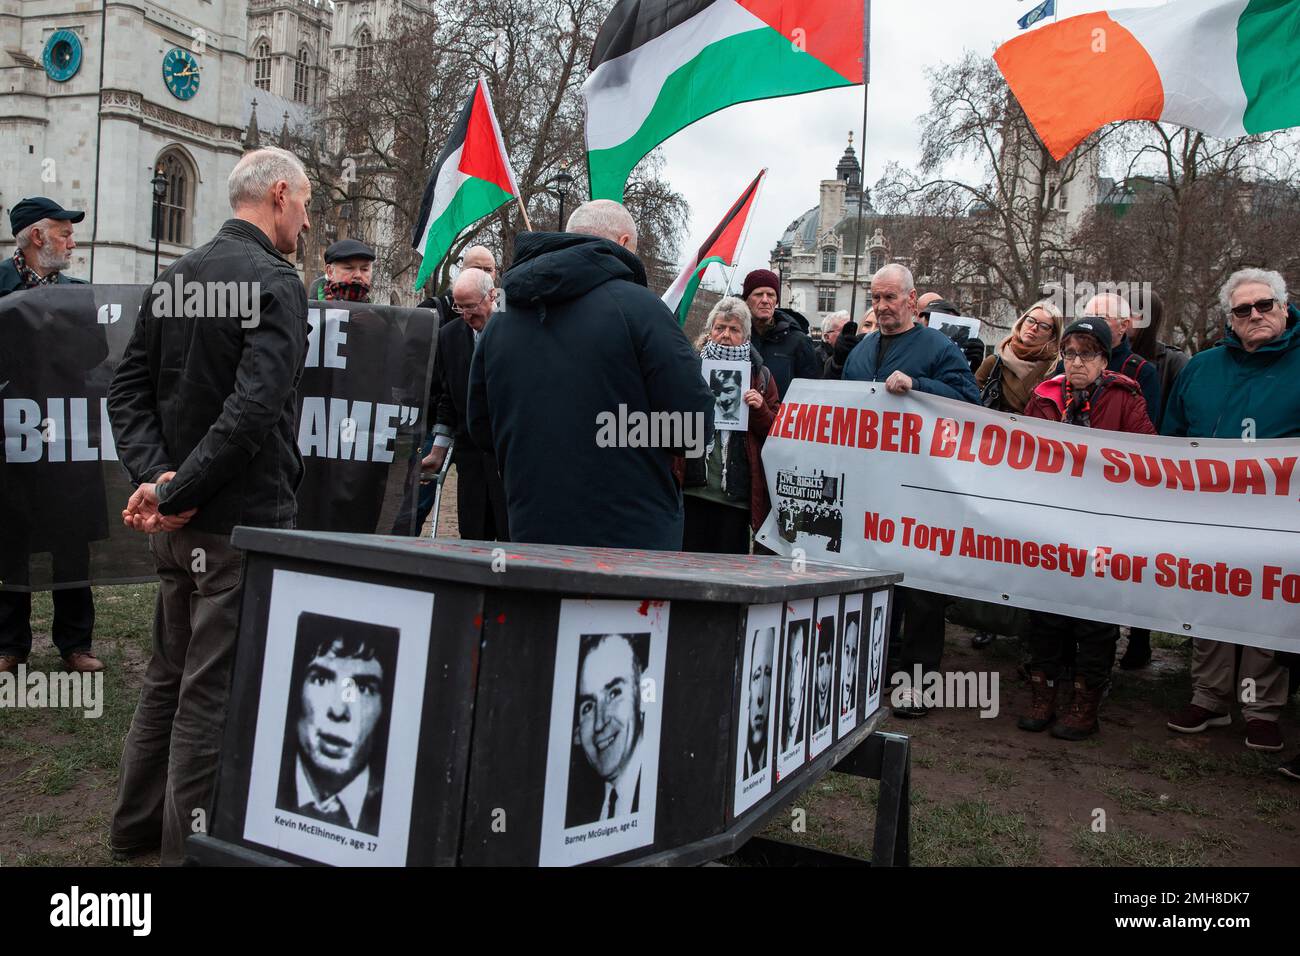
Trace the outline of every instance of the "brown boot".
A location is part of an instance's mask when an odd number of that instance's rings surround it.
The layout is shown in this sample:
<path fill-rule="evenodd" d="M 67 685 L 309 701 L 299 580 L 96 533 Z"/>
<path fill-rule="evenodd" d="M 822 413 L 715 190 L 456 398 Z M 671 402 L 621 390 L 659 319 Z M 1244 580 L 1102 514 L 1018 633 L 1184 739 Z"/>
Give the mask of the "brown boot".
<path fill-rule="evenodd" d="M 0 655 L 0 673 L 12 672 L 16 672 L 19 665 L 25 662 L 26 658 L 15 655 Z"/>
<path fill-rule="evenodd" d="M 1020 729 L 1033 732 L 1040 732 L 1048 727 L 1055 718 L 1055 709 L 1057 692 L 1056 683 L 1047 679 L 1043 671 L 1032 671 L 1030 675 L 1031 703 L 1028 713 L 1018 718 L 1017 725 Z"/>
<path fill-rule="evenodd" d="M 1103 691 L 1103 686 L 1090 690 L 1082 678 L 1076 676 L 1073 685 L 1074 697 L 1069 709 L 1064 717 L 1051 730 L 1052 735 L 1057 738 L 1076 741 L 1084 739 L 1098 731 L 1098 710 Z"/>

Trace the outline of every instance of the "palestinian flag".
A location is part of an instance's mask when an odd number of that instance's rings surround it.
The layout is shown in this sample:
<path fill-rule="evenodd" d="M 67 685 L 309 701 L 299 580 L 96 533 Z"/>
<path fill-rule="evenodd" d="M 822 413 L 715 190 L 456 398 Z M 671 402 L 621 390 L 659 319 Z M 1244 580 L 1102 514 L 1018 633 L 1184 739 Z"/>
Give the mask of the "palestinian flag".
<path fill-rule="evenodd" d="M 412 246 L 424 256 L 414 287 L 418 290 L 435 270 L 463 230 L 516 197 L 518 188 L 494 113 L 487 84 L 480 78 L 473 93 L 463 108 L 437 161 L 425 188 L 418 217 L 413 229 Z"/>
<path fill-rule="evenodd" d="M 587 110 L 586 135 L 592 197 L 621 200 L 628 175 L 642 158 L 679 130 L 727 106 L 750 101 L 863 83 L 867 25 L 864 0 L 619 0 L 596 38 L 583 91 Z"/>
<path fill-rule="evenodd" d="M 735 266 L 738 252 L 761 181 L 767 172 L 764 168 L 725 215 L 664 295 L 663 300 L 676 315 L 680 326 L 684 324 L 692 302 L 704 273 L 712 263 Z"/>
<path fill-rule="evenodd" d="M 1069 18 L 1006 42 L 993 54 L 1008 83 L 1045 145 L 1058 160 L 1094 131 L 1114 120 L 1151 120 L 1183 125 L 1217 137 L 1237 137 L 1300 125 L 1300 3 L 1295 0 L 1175 0 L 1163 6 L 1102 11 Z"/>

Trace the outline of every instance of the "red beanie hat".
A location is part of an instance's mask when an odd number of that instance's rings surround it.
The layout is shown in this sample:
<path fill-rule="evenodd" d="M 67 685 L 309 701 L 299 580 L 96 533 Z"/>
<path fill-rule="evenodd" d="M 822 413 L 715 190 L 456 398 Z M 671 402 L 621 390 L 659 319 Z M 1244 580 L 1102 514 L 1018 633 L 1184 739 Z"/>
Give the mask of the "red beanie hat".
<path fill-rule="evenodd" d="M 743 284 L 742 297 L 746 300 L 755 289 L 767 287 L 779 294 L 780 286 L 780 280 L 776 273 L 766 269 L 757 269 L 750 272 L 746 277 Z"/>

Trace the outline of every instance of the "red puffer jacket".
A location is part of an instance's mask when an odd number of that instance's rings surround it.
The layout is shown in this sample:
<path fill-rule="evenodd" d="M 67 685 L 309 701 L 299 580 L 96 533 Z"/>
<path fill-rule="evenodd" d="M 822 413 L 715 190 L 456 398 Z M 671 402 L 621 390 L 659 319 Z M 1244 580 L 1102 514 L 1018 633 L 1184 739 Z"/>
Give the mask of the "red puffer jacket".
<path fill-rule="evenodd" d="M 1093 396 L 1089 422 L 1092 428 L 1140 434 L 1157 434 L 1149 416 L 1143 394 L 1137 382 L 1119 373 L 1102 371 L 1101 386 Z M 1065 407 L 1065 374 L 1041 382 L 1035 389 L 1025 409 L 1025 415 L 1054 421 L 1062 421 Z"/>

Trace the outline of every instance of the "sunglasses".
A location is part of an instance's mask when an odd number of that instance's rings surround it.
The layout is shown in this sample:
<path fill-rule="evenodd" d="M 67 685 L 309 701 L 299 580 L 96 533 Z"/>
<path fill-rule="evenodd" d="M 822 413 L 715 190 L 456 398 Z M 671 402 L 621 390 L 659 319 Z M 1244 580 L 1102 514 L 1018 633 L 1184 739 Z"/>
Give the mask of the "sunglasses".
<path fill-rule="evenodd" d="M 1273 298 L 1265 298 L 1252 303 L 1247 303 L 1234 307 L 1229 310 L 1233 316 L 1242 319 L 1249 318 L 1253 310 L 1257 310 L 1262 315 L 1266 315 L 1274 309 L 1278 301 Z"/>

